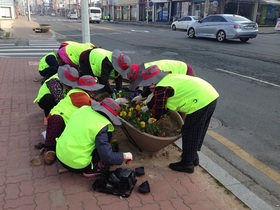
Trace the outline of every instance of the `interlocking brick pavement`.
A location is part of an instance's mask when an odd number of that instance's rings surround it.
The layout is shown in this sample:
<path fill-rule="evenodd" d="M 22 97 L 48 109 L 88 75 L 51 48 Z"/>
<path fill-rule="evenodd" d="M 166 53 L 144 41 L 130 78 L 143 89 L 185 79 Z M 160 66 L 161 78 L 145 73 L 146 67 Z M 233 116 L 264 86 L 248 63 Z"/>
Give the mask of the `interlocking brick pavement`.
<path fill-rule="evenodd" d="M 38 76 L 37 65 L 31 65 L 37 62 L 38 58 L 6 58 L 0 57 L 0 105 L 1 118 L 0 124 L 0 209 L 92 209 L 139 209 L 143 210 L 160 209 L 224 209 L 246 209 L 234 196 L 229 194 L 220 186 L 201 168 L 196 168 L 194 175 L 172 171 L 166 165 L 154 167 L 145 167 L 145 175 L 139 178 L 133 191 L 129 198 L 122 198 L 115 196 L 93 191 L 91 187 L 94 179 L 88 179 L 79 174 L 65 173 L 58 173 L 58 169 L 62 166 L 57 162 L 53 165 L 49 166 L 42 164 L 38 166 L 34 166 L 29 162 L 32 158 L 39 155 L 39 150 L 34 149 L 34 144 L 38 143 L 42 138 L 41 132 L 45 130 L 43 123 L 43 112 L 38 106 L 32 102 L 37 93 L 40 84 L 32 81 Z M 150 184 L 151 192 L 144 195 L 137 192 L 137 186 L 147 180 Z M 136 159 L 132 168 L 137 166 L 137 161 Z M 121 141 L 127 141 L 126 138 Z"/>

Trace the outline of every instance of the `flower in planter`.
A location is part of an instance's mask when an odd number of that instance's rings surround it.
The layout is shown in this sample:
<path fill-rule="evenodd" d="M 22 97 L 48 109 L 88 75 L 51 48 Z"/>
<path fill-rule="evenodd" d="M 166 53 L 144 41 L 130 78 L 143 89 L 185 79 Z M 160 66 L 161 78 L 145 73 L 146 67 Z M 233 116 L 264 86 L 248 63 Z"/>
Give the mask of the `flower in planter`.
<path fill-rule="evenodd" d="M 136 105 L 131 103 L 127 104 L 129 105 L 123 105 L 121 106 L 121 110 L 119 116 L 129 123 L 137 129 L 143 132 L 149 133 L 149 134 L 158 136 L 157 135 L 161 132 L 159 127 L 156 123 L 156 119 L 152 118 L 151 122 L 153 123 L 148 124 L 147 122 L 151 116 L 151 111 L 143 112 L 142 113 L 141 108 L 145 105 L 142 103 Z M 142 92 L 137 91 L 133 92 L 127 92 L 123 91 L 121 95 L 120 93 L 118 96 L 125 97 L 129 99 L 130 100 L 141 93 Z"/>
<path fill-rule="evenodd" d="M 152 118 L 152 114 L 150 109 L 146 112 L 142 112 L 140 108 L 146 105 L 142 103 L 138 104 L 129 103 L 126 105 L 121 105 L 121 111 L 119 115 L 120 117 L 131 125 L 138 130 L 142 132 L 148 133 L 148 134 L 161 137 L 168 137 L 181 134 L 180 133 L 176 131 L 179 129 L 180 132 L 180 127 L 179 128 L 175 125 L 178 125 L 172 121 L 168 114 L 163 115 L 158 121 L 154 118 Z M 129 90 L 123 90 L 122 92 L 118 94 L 118 97 L 125 98 L 129 100 L 130 101 L 136 96 L 142 93 L 139 89 L 133 92 Z M 149 121 L 150 123 L 147 122 Z"/>
<path fill-rule="evenodd" d="M 148 124 L 147 122 L 151 116 L 151 111 L 143 112 L 141 110 L 142 104 L 139 105 L 129 104 L 127 108 L 127 106 L 121 106 L 122 111 L 120 113 L 120 117 L 121 117 L 137 129 L 143 132 L 149 133 L 149 134 L 158 136 L 157 135 L 160 133 L 160 129 L 159 126 L 154 122 L 156 122 L 155 118 L 152 123 Z"/>

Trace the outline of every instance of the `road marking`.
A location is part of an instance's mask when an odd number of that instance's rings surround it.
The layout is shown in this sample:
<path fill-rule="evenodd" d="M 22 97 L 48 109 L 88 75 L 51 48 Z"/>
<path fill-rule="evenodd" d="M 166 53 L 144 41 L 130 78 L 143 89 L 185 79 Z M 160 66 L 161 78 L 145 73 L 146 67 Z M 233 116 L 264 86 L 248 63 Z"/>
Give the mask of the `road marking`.
<path fill-rule="evenodd" d="M 272 83 L 262 80 L 247 76 L 236 73 L 226 70 L 218 68 L 215 69 L 218 71 L 219 71 L 234 75 L 245 78 L 256 81 L 262 83 L 267 84 L 272 86 L 277 87 L 279 88 L 280 86 L 280 85 L 279 85 Z"/>
<path fill-rule="evenodd" d="M 26 53 L 22 52 L 20 53 L 0 53 L 0 56 L 5 56 L 3 57 L 12 56 L 29 56 L 40 57 L 46 55 L 46 53 L 36 52 L 30 53 Z"/>
<path fill-rule="evenodd" d="M 143 30 L 135 30 L 131 29 L 131 31 L 135 32 L 148 33 L 149 33 L 149 31 Z"/>
<path fill-rule="evenodd" d="M 0 52 L 7 52 L 7 55 L 8 54 L 12 54 L 14 52 L 23 52 L 21 53 L 30 52 L 35 52 L 36 54 L 37 50 L 39 52 L 48 52 L 53 51 L 58 49 L 58 45 L 57 47 L 51 48 L 47 48 L 43 49 L 42 46 L 40 50 L 40 48 L 34 48 L 18 49 L 9 49 L 9 52 L 6 51 L 8 50 L 6 49 L 1 49 L 0 47 Z"/>
<path fill-rule="evenodd" d="M 14 42 L 13 44 L 11 43 L 4 43 L 2 44 L 1 42 L 0 46 L 15 46 Z"/>
<path fill-rule="evenodd" d="M 241 158 L 246 162 L 248 163 L 259 170 L 267 176 L 271 178 L 273 180 L 280 184 L 280 174 L 276 171 L 272 169 L 258 160 L 251 156 L 251 155 L 241 148 L 226 138 L 212 130 L 208 130 L 207 133 L 209 135 L 221 143 L 237 155 Z"/>

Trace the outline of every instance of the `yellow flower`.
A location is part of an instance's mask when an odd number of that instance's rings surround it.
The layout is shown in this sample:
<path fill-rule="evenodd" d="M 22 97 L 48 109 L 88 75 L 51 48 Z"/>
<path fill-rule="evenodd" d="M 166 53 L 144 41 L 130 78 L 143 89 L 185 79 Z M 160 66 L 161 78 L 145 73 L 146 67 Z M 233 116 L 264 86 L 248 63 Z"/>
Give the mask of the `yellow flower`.
<path fill-rule="evenodd" d="M 147 124 L 143 121 L 140 122 L 140 127 L 144 128 L 146 125 Z"/>
<path fill-rule="evenodd" d="M 155 123 L 157 120 L 155 118 L 151 118 L 149 119 L 151 123 Z"/>
<path fill-rule="evenodd" d="M 136 105 L 135 109 L 138 111 L 142 110 L 141 109 L 141 107 L 138 103 L 138 105 Z"/>
<path fill-rule="evenodd" d="M 121 111 L 120 114 L 121 117 L 127 116 L 127 112 L 125 111 Z"/>
<path fill-rule="evenodd" d="M 129 110 L 129 112 L 131 112 L 135 109 L 130 107 Z"/>
<path fill-rule="evenodd" d="M 132 112 L 130 111 L 129 111 L 127 116 L 130 117 L 132 116 Z"/>

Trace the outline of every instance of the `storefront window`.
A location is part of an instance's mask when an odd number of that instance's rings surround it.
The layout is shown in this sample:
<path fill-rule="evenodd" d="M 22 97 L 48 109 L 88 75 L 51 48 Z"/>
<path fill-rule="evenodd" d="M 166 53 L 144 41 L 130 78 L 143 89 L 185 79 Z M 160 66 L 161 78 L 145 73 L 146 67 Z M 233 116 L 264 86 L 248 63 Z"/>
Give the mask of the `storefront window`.
<path fill-rule="evenodd" d="M 127 6 L 123 6 L 123 20 L 129 21 L 129 6 L 125 5 Z"/>
<path fill-rule="evenodd" d="M 121 20 L 121 10 L 120 6 L 117 6 L 116 9 L 116 18 L 117 20 Z"/>
<path fill-rule="evenodd" d="M 275 25 L 278 17 L 279 19 L 280 15 L 280 6 L 272 5 L 259 5 L 258 11 L 257 13 L 256 22 L 260 25 L 276 26 Z"/>
<path fill-rule="evenodd" d="M 137 19 L 137 10 L 136 5 L 132 6 L 131 7 L 131 21 L 136 21 Z"/>
<path fill-rule="evenodd" d="M 168 22 L 169 13 L 168 8 L 168 3 L 158 3 L 154 6 L 156 6 L 155 13 L 156 11 L 156 18 L 155 16 L 156 21 L 161 22 Z"/>

